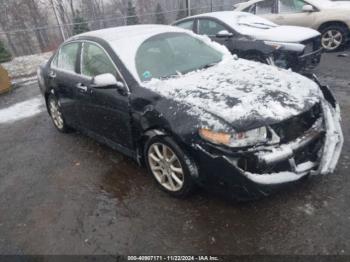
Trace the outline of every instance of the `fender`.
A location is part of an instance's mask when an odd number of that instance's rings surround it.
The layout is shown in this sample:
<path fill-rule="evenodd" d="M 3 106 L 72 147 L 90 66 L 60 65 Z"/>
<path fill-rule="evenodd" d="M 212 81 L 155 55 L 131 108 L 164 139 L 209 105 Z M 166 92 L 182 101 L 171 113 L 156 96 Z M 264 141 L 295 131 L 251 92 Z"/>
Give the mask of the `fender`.
<path fill-rule="evenodd" d="M 275 51 L 275 49 L 271 46 L 265 44 L 264 41 L 260 40 L 256 40 L 250 39 L 246 37 L 240 37 L 240 38 L 232 40 L 233 42 L 233 47 L 234 51 L 243 54 L 249 51 L 253 51 L 262 53 L 266 56 L 272 55 Z M 232 49 L 231 52 L 233 51 Z"/>

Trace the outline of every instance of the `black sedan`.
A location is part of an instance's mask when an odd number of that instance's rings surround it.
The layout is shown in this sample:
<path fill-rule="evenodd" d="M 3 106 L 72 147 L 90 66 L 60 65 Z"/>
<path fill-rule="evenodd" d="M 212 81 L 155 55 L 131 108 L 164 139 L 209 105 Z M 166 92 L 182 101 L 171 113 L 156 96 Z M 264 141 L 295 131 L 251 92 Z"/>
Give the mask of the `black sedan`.
<path fill-rule="evenodd" d="M 233 53 L 243 58 L 273 65 L 287 69 L 290 68 L 294 71 L 307 74 L 320 63 L 322 53 L 320 33 L 315 30 L 303 27 L 293 26 L 280 26 L 271 22 L 266 19 L 248 13 L 229 11 L 223 11 L 197 15 L 180 20 L 173 24 L 182 28 L 191 30 L 197 34 L 209 36 L 212 40 L 224 45 Z"/>
<path fill-rule="evenodd" d="M 196 185 L 220 192 L 225 192 L 238 198 L 253 198 L 268 194 L 280 186 L 292 183 L 310 175 L 326 174 L 334 171 L 341 151 L 343 140 L 338 106 L 328 88 L 295 73 L 266 65 L 235 58 L 224 47 L 183 29 L 168 26 L 145 25 L 107 29 L 83 34 L 67 40 L 46 64 L 41 66 L 38 71 L 39 84 L 46 101 L 48 111 L 56 128 L 62 132 L 76 129 L 144 164 L 162 189 L 174 196 L 181 197 L 188 195 Z"/>

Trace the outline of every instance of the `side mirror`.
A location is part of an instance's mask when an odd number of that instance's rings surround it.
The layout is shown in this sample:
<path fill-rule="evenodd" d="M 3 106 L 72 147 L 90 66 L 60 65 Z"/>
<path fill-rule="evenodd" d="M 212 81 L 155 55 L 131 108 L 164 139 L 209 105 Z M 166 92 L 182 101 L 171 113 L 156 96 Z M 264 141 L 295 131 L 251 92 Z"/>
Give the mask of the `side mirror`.
<path fill-rule="evenodd" d="M 313 6 L 311 5 L 305 5 L 302 7 L 302 11 L 305 12 L 314 12 L 315 11 Z"/>
<path fill-rule="evenodd" d="M 115 76 L 109 73 L 105 74 L 103 74 L 95 76 L 92 81 L 92 85 L 96 88 L 117 88 L 122 94 L 126 93 L 126 88 L 124 84 L 116 79 Z"/>
<path fill-rule="evenodd" d="M 223 30 L 219 32 L 216 34 L 217 39 L 218 38 L 229 38 L 233 36 L 234 35 L 226 30 Z"/>

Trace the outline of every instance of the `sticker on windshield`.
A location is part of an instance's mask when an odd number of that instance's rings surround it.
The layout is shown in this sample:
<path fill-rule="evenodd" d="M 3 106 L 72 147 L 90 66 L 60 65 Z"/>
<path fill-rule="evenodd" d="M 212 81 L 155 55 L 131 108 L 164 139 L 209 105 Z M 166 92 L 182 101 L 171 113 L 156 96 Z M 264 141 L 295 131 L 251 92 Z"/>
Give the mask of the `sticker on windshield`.
<path fill-rule="evenodd" d="M 152 75 L 150 71 L 146 71 L 143 73 L 143 77 L 146 79 L 148 79 L 152 78 Z"/>

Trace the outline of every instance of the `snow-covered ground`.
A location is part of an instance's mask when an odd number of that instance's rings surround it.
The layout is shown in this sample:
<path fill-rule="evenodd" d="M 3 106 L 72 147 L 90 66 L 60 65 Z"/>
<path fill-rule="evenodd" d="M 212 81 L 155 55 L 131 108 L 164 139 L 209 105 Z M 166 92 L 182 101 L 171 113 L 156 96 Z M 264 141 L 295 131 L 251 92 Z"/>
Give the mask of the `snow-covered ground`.
<path fill-rule="evenodd" d="M 52 54 L 50 51 L 46 53 L 38 54 L 26 56 L 18 57 L 14 58 L 12 61 L 5 63 L 1 64 L 9 73 L 12 80 L 12 84 L 14 85 L 27 84 L 36 81 L 36 73 L 38 66 L 48 60 Z"/>
<path fill-rule="evenodd" d="M 12 123 L 20 120 L 32 117 L 40 113 L 45 110 L 45 106 L 44 101 L 41 95 L 35 97 L 22 102 L 17 103 L 6 108 L 0 109 L 0 124 Z"/>

